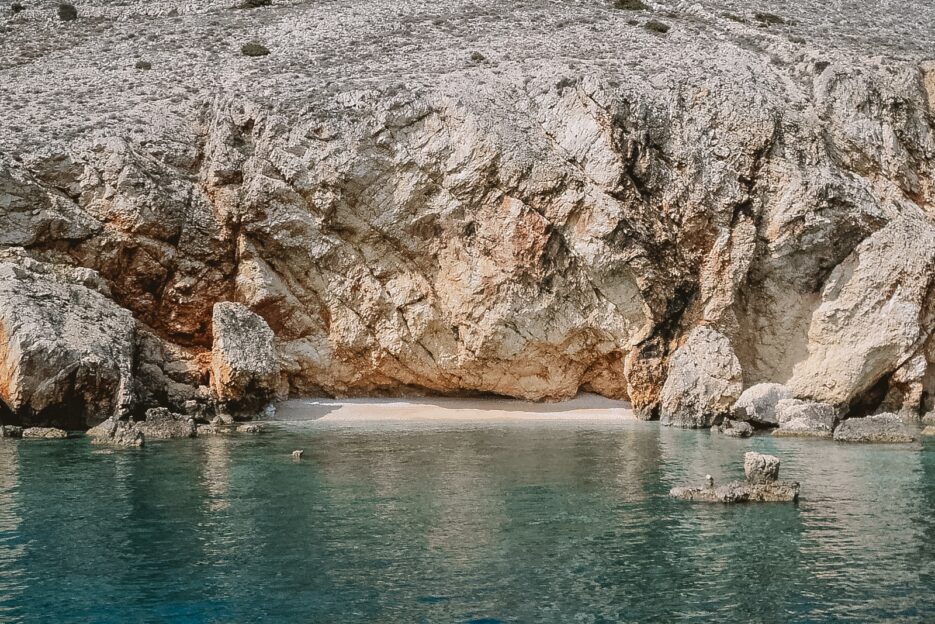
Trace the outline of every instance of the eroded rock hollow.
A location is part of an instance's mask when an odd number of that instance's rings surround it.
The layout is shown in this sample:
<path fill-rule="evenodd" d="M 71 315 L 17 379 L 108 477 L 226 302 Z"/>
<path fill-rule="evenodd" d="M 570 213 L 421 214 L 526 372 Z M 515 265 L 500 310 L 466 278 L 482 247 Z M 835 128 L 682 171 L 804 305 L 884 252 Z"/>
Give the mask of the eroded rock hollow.
<path fill-rule="evenodd" d="M 935 63 L 926 58 L 933 34 L 899 50 L 884 26 L 874 54 L 801 15 L 767 25 L 750 16 L 725 16 L 707 4 L 650 7 L 657 16 L 668 7 L 668 34 L 640 27 L 648 16 L 597 3 L 530 4 L 505 13 L 494 1 L 427 12 L 419 3 L 287 3 L 253 11 L 208 2 L 169 10 L 87 5 L 79 20 L 61 25 L 30 9 L 10 20 L 1 46 L 0 209 L 0 418 L 19 424 L 63 423 L 84 427 L 162 407 L 183 413 L 246 412 L 286 395 L 496 394 L 535 400 L 561 400 L 584 390 L 631 401 L 640 414 L 683 426 L 710 426 L 727 414 L 744 389 L 766 382 L 785 386 L 780 397 L 829 405 L 838 419 L 888 410 L 918 416 L 935 388 L 935 186 Z M 272 53 L 260 59 L 240 56 L 241 39 L 259 32 Z M 34 58 L 18 51 L 41 38 L 46 52 Z M 143 54 L 153 69 L 134 69 Z M 465 35 L 484 24 L 480 41 Z"/>

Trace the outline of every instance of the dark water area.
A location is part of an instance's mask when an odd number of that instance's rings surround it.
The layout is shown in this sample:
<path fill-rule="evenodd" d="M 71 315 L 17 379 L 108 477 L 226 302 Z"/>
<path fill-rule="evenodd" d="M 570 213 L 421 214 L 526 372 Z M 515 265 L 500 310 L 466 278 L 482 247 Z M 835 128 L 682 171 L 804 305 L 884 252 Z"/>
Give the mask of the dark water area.
<path fill-rule="evenodd" d="M 80 439 L 47 442 L 0 440 L 0 622 L 935 622 L 935 447 L 854 446 L 764 437 L 736 441 L 705 432 L 666 429 L 654 423 L 471 425 L 398 425 L 346 426 L 314 422 L 282 427 L 262 436 L 221 437 L 151 444 L 142 450 L 109 450 Z M 667 498 L 668 488 L 712 474 L 717 481 L 742 477 L 742 453 L 747 450 L 771 451 L 783 459 L 782 477 L 802 482 L 801 502 L 794 504 L 720 506 L 688 503 Z M 306 449 L 300 462 L 289 457 L 296 447 Z"/>

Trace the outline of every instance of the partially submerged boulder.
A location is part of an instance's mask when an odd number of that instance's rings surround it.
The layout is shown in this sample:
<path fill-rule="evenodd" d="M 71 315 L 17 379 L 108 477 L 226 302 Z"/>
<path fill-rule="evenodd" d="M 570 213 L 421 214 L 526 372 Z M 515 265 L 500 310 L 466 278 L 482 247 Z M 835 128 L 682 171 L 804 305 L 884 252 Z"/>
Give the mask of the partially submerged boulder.
<path fill-rule="evenodd" d="M 52 423 L 71 428 L 92 426 L 109 417 L 126 415 L 132 401 L 135 322 L 131 314 L 104 295 L 100 278 L 93 270 L 46 264 L 8 251 L 0 259 L 0 399 L 24 425 Z"/>
<path fill-rule="evenodd" d="M 146 411 L 145 420 L 133 424 L 142 432 L 147 439 L 162 439 L 191 438 L 196 436 L 196 424 L 192 418 L 185 415 L 173 413 L 165 408 L 153 408 Z"/>
<path fill-rule="evenodd" d="M 109 419 L 108 420 L 88 430 L 86 434 L 92 438 L 92 444 L 111 444 L 116 446 L 135 447 L 142 447 L 145 443 L 145 436 L 138 428 L 135 423 L 123 420 Z"/>
<path fill-rule="evenodd" d="M 211 366 L 212 372 L 211 383 L 218 400 L 235 412 L 255 411 L 276 397 L 279 384 L 280 366 L 273 333 L 266 321 L 241 303 L 223 302 L 215 304 L 213 314 L 213 342 Z"/>
<path fill-rule="evenodd" d="M 798 500 L 800 485 L 796 482 L 778 482 L 762 484 L 753 484 L 735 481 L 727 484 L 711 488 L 699 487 L 677 487 L 670 490 L 669 496 L 683 500 L 706 502 L 733 503 L 750 502 L 790 502 Z"/>
<path fill-rule="evenodd" d="M 779 428 L 773 431 L 773 435 L 789 437 L 819 437 L 828 438 L 832 437 L 837 415 L 837 411 L 834 406 L 825 403 L 792 399 L 785 399 L 778 402 L 776 409 L 779 424 Z"/>
<path fill-rule="evenodd" d="M 895 413 L 884 413 L 860 418 L 852 418 L 845 420 L 834 430 L 833 439 L 840 442 L 863 443 L 907 443 L 914 442 L 918 436 L 917 432 L 907 424 Z"/>
<path fill-rule="evenodd" d="M 775 425 L 780 423 L 776 412 L 777 404 L 783 400 L 792 398 L 792 392 L 782 384 L 774 383 L 761 383 L 750 387 L 743 391 L 739 398 L 732 408 L 732 418 L 735 420 L 752 422 L 764 425 Z"/>
<path fill-rule="evenodd" d="M 670 361 L 668 375 L 661 392 L 661 407 L 660 418 L 663 424 L 688 428 L 709 427 L 721 416 L 727 413 L 742 391 L 741 367 L 728 338 L 713 328 L 701 325 L 690 332 L 684 344 L 675 351 Z"/>
<path fill-rule="evenodd" d="M 716 487 L 710 477 L 704 486 L 685 486 L 672 488 L 669 493 L 671 497 L 691 501 L 729 503 L 750 502 L 792 502 L 798 499 L 800 487 L 798 482 L 781 482 L 777 480 L 780 464 L 778 457 L 748 451 L 744 457 L 745 482 L 733 481 Z"/>
<path fill-rule="evenodd" d="M 23 431 L 22 427 L 15 426 L 9 425 L 0 425 L 0 438 L 21 438 Z"/>
<path fill-rule="evenodd" d="M 46 427 L 30 427 L 22 430 L 22 438 L 27 439 L 64 439 L 69 437 L 67 431 L 58 428 Z"/>
<path fill-rule="evenodd" d="M 143 446 L 146 439 L 167 439 L 190 438 L 196 436 L 196 423 L 189 417 L 184 415 L 172 413 L 167 408 L 153 408 L 146 411 L 145 420 L 139 421 L 133 421 L 110 419 L 87 431 L 87 435 L 93 437 L 93 443 L 109 443 L 120 446 Z"/>
<path fill-rule="evenodd" d="M 749 437 L 753 434 L 753 428 L 748 422 L 737 421 L 729 419 L 725 419 L 717 428 L 718 432 L 730 437 L 744 438 Z"/>

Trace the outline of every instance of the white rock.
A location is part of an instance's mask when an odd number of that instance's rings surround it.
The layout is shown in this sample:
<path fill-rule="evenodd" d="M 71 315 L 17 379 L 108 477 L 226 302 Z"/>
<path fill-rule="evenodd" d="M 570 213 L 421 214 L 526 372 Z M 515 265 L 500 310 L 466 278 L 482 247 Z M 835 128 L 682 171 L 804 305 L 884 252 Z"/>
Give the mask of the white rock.
<path fill-rule="evenodd" d="M 776 412 L 776 408 L 779 401 L 792 398 L 792 392 L 782 384 L 772 383 L 762 383 L 750 387 L 743 391 L 739 398 L 732 408 L 732 418 L 736 420 L 747 421 L 768 425 L 778 424 L 779 420 Z"/>
<path fill-rule="evenodd" d="M 709 427 L 717 417 L 726 413 L 741 394 L 742 384 L 740 365 L 728 339 L 724 335 L 710 327 L 703 326 L 691 331 L 684 344 L 673 354 L 669 364 L 669 373 L 661 394 L 661 420 L 663 424 L 684 427 Z"/>
<path fill-rule="evenodd" d="M 280 368 L 273 333 L 264 319 L 241 304 L 225 302 L 215 304 L 213 316 L 212 386 L 218 398 L 223 402 L 237 406 L 243 403 L 262 405 L 275 396 L 279 383 Z"/>

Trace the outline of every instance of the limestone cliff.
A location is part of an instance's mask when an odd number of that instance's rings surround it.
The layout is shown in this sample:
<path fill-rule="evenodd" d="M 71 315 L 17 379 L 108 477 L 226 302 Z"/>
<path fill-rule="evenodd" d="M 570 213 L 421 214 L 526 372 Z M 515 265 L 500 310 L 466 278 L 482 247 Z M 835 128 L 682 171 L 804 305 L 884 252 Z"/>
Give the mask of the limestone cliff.
<path fill-rule="evenodd" d="M 629 11 L 598 1 L 439 3 L 275 0 L 269 8 L 245 9 L 214 1 L 193 4 L 131 1 L 115 6 L 98 1 L 79 4 L 79 20 L 59 23 L 50 8 L 29 8 L 6 19 L 0 49 L 0 304 L 0 404 L 10 420 L 45 421 L 78 412 L 81 426 L 163 405 L 179 411 L 236 410 L 279 395 L 492 394 L 556 401 L 584 389 L 631 401 L 641 414 L 681 425 L 708 426 L 728 410 L 743 389 L 762 382 L 782 383 L 799 399 L 831 404 L 845 416 L 887 409 L 918 415 L 935 386 L 935 79 L 933 9 L 925 3 L 851 8 L 847 20 L 805 2 L 762 2 L 764 11 L 727 10 L 722 3 L 651 3 L 647 11 Z M 272 50 L 268 56 L 243 56 L 240 45 L 256 39 Z M 652 18 L 671 27 L 666 33 L 645 26 Z M 214 323 L 226 318 L 220 340 Z"/>

